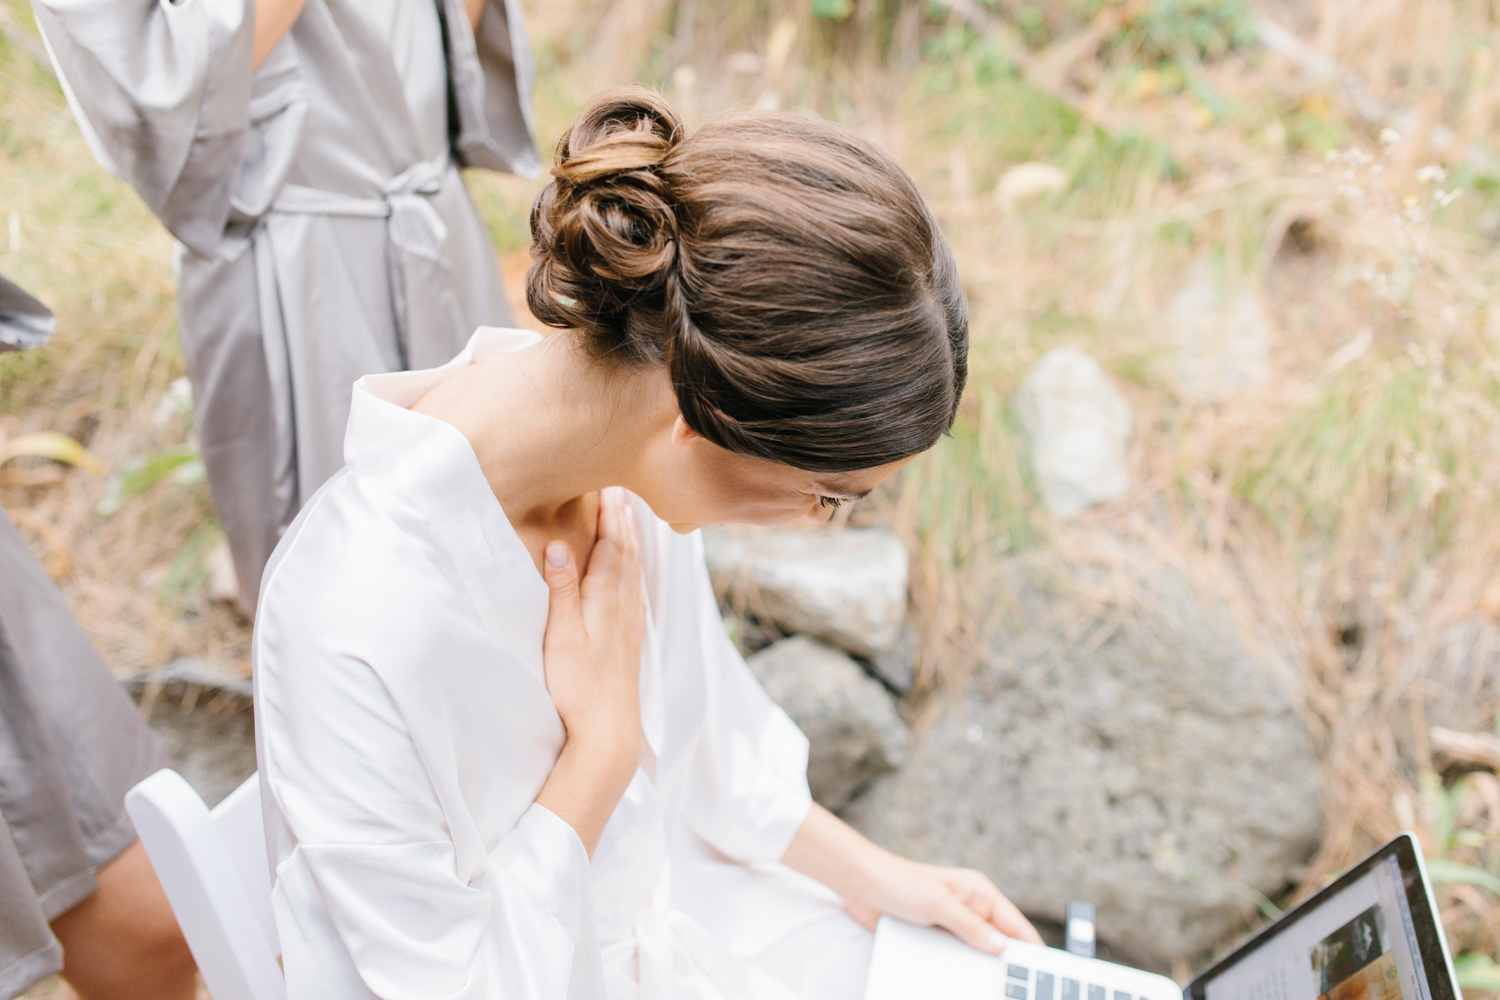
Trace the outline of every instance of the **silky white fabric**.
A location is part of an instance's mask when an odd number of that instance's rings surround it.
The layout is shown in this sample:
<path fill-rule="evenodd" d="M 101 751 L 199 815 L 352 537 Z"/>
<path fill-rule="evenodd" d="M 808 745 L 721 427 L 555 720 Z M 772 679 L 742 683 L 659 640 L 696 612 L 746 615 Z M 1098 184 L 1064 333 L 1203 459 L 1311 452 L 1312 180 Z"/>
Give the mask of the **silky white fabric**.
<path fill-rule="evenodd" d="M 563 744 L 563 728 L 546 690 L 541 649 L 548 608 L 548 589 L 491 491 L 468 441 L 452 425 L 405 409 L 457 367 L 487 356 L 524 349 L 541 340 L 535 333 L 482 328 L 451 364 L 434 370 L 367 376 L 356 383 L 343 468 L 306 504 L 266 568 L 254 643 L 258 753 L 278 926 L 291 1000 L 382 997 L 692 1000 L 859 1000 L 873 942 L 827 889 L 777 863 L 809 810 L 805 738 L 764 693 L 724 634 L 696 535 L 678 536 L 637 498 L 648 615 L 641 674 L 643 761 L 590 860 L 572 827 L 534 801 Z"/>

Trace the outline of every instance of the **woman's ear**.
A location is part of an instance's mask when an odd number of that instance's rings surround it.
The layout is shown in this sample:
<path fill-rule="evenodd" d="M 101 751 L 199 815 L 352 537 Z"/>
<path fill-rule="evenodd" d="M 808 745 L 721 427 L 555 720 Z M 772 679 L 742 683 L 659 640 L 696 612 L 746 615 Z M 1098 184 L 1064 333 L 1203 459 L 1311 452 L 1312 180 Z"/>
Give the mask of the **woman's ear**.
<path fill-rule="evenodd" d="M 701 439 L 701 435 L 691 429 L 686 423 L 684 418 L 679 414 L 674 421 L 671 438 L 673 445 L 681 447 L 689 445 Z"/>

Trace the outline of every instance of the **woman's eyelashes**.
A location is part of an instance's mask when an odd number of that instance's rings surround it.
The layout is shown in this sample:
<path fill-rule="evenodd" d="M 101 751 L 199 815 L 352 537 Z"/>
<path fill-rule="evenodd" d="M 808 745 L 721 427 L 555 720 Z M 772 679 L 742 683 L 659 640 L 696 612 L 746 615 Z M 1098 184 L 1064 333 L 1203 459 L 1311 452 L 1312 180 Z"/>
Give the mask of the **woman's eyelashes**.
<path fill-rule="evenodd" d="M 820 506 L 825 508 L 836 509 L 849 502 L 846 498 L 821 495 L 818 499 Z"/>

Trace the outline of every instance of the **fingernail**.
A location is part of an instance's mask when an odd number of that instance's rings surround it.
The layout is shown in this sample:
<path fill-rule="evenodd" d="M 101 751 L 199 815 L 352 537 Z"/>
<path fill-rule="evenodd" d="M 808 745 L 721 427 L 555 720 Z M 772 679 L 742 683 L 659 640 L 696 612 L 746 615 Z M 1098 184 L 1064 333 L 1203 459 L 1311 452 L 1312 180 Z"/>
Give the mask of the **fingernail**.
<path fill-rule="evenodd" d="M 548 544 L 545 551 L 547 564 L 553 569 L 563 569 L 568 563 L 568 553 L 566 545 L 560 542 L 553 542 Z"/>
<path fill-rule="evenodd" d="M 1003 950 L 1009 940 L 999 932 L 997 931 L 990 934 L 987 942 L 991 950 L 998 951 Z"/>

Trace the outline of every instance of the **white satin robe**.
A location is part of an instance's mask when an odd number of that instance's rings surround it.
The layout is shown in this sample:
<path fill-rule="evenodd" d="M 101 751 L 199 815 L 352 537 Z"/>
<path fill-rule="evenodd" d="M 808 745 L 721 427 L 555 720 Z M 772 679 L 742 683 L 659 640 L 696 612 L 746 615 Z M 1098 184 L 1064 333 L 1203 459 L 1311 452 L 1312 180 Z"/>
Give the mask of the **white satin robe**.
<path fill-rule="evenodd" d="M 545 687 L 541 648 L 549 591 L 492 492 L 466 438 L 449 424 L 405 409 L 453 370 L 473 359 L 524 349 L 540 340 L 536 333 L 482 328 L 458 357 L 441 369 L 364 377 L 356 384 L 345 449 L 347 465 L 303 508 L 268 564 L 254 640 L 258 754 L 274 883 L 274 906 L 291 1000 L 377 997 L 694 1000 L 713 998 L 859 1000 L 872 942 L 830 891 L 777 863 L 809 810 L 806 739 L 765 694 L 725 635 L 696 535 L 677 535 L 636 498 L 649 611 L 640 678 L 645 757 L 590 860 L 574 829 L 535 800 L 561 749 L 565 733 Z"/>

